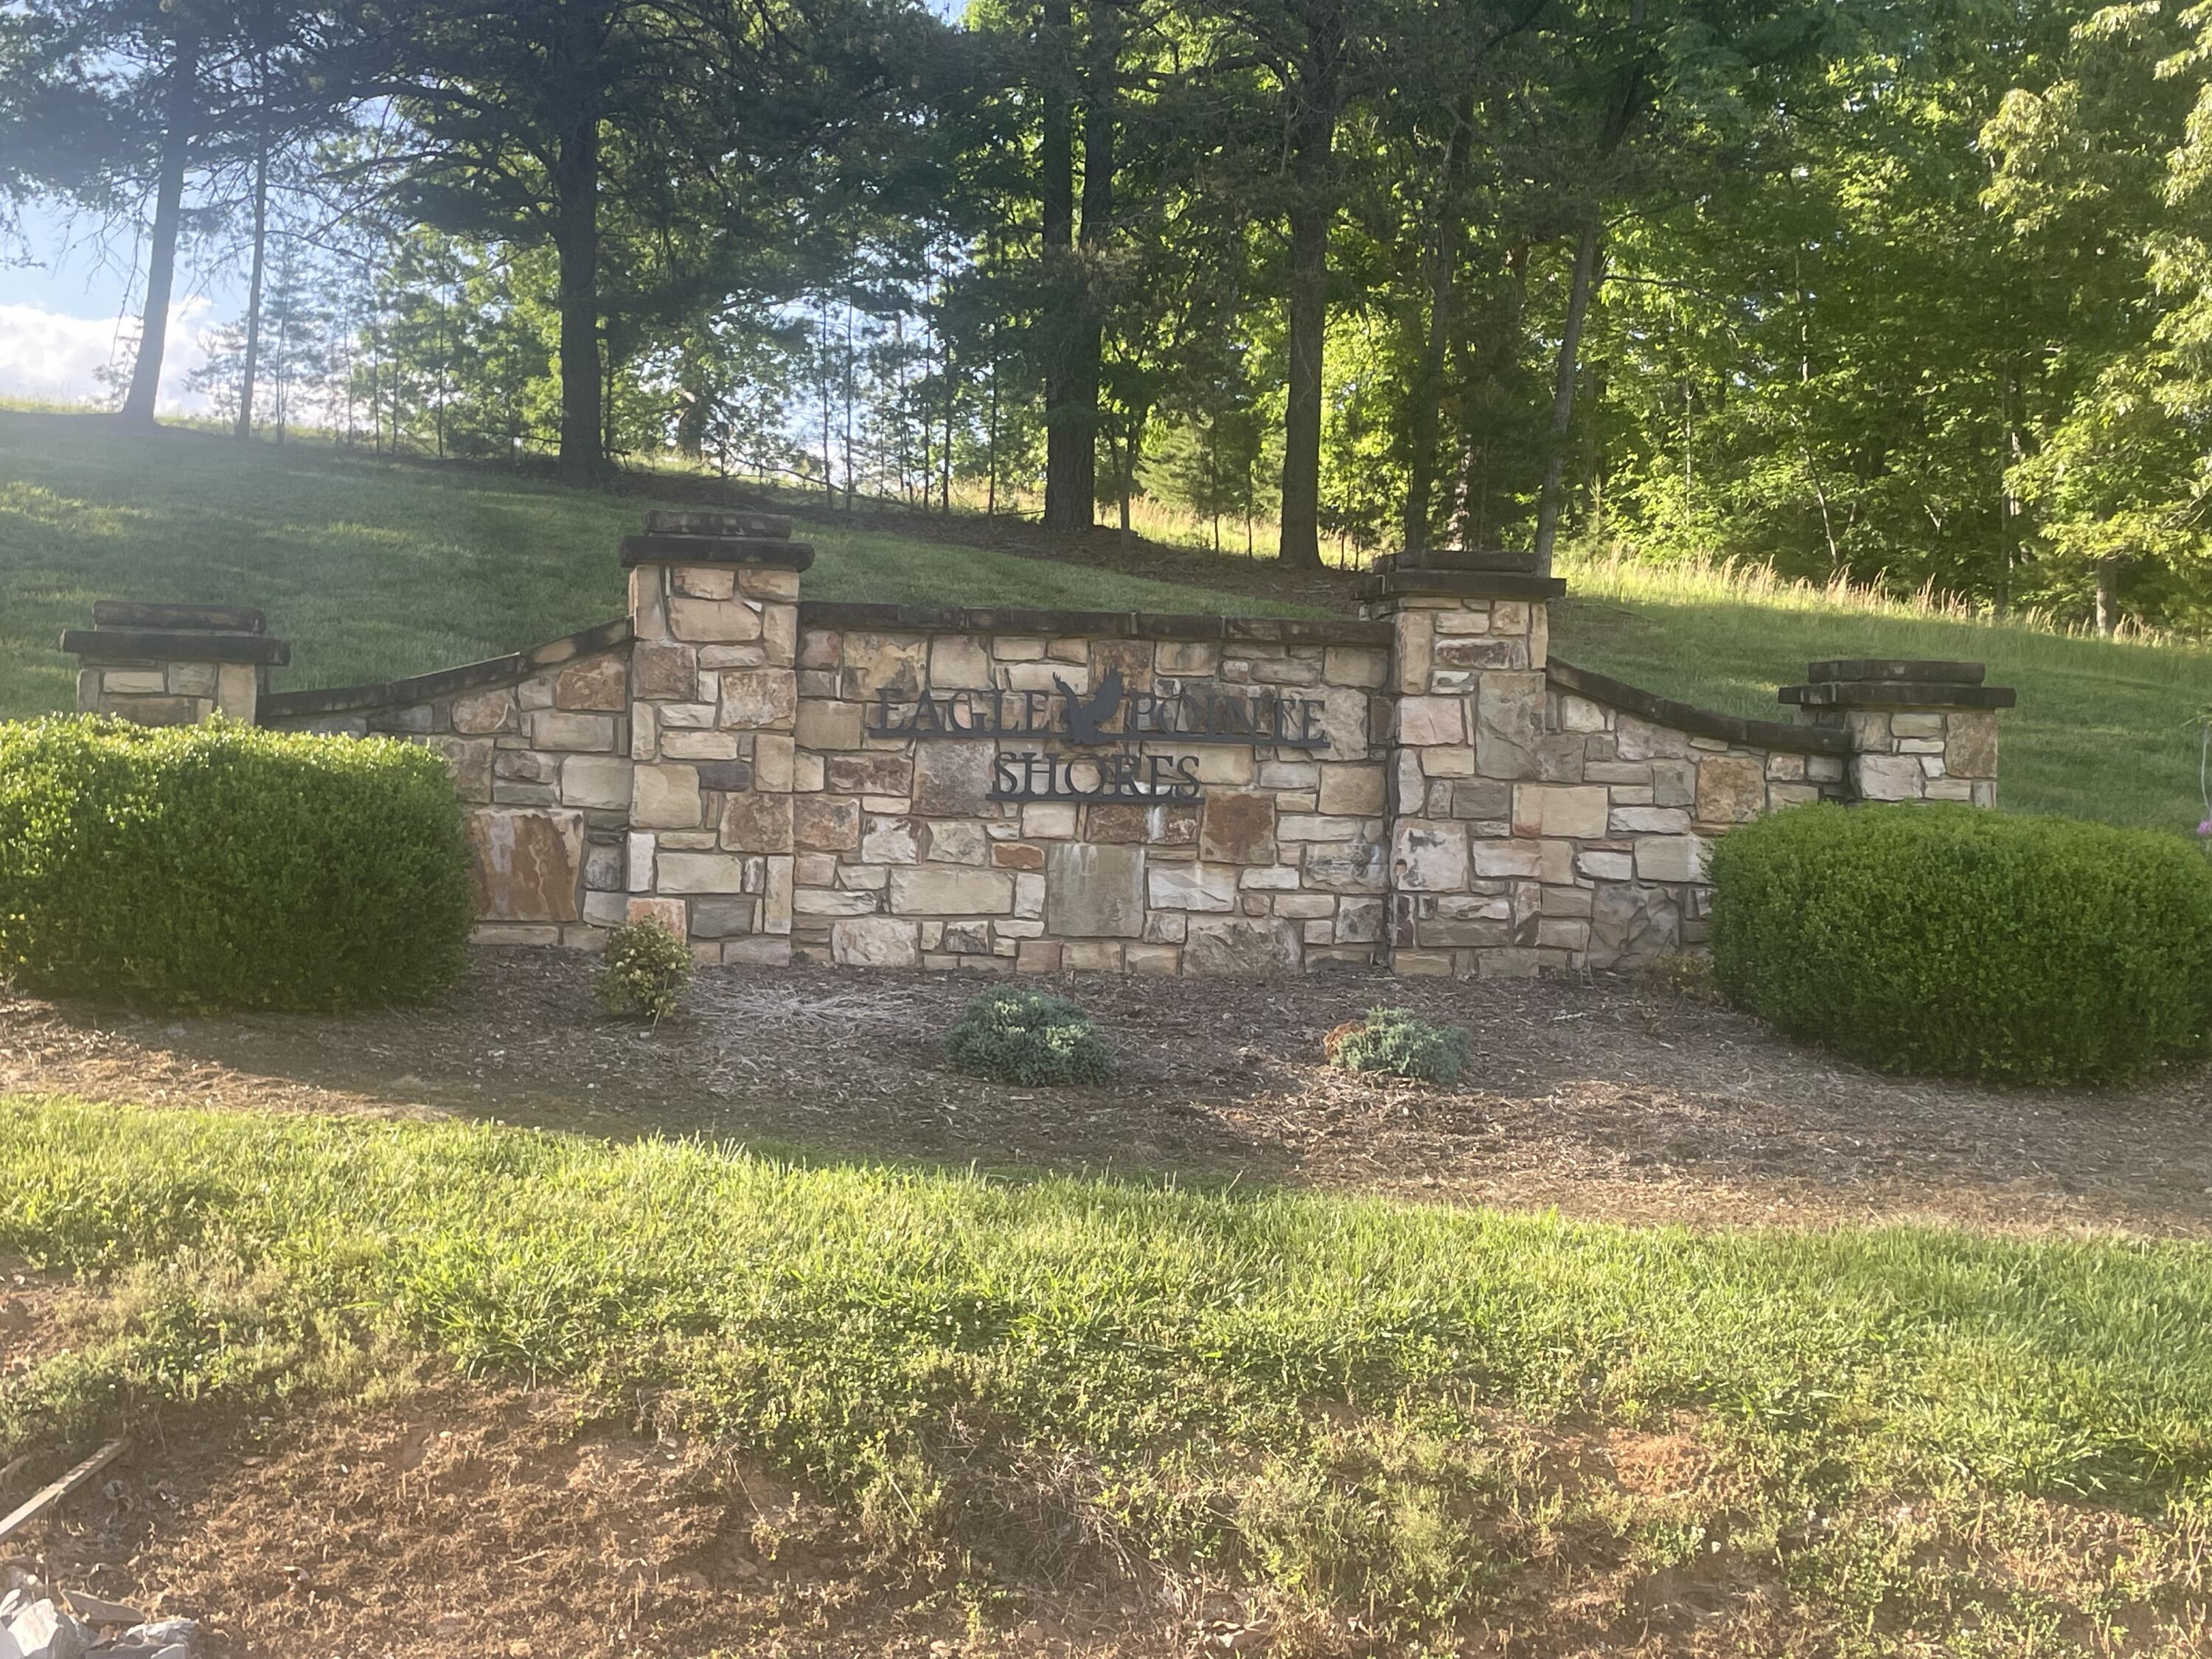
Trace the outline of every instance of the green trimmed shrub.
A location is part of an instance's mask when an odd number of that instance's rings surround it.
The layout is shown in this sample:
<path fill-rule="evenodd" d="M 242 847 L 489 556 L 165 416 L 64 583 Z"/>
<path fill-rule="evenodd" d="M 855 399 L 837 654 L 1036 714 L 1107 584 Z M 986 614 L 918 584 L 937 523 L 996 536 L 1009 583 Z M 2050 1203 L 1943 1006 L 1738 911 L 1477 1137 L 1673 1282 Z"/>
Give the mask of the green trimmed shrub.
<path fill-rule="evenodd" d="M 42 993 L 112 998 L 162 1008 L 328 1010 L 425 998 L 447 987 L 462 969 L 472 915 L 469 855 L 459 803 L 442 757 L 400 741 L 285 734 L 227 723 L 155 730 L 118 720 L 60 718 L 0 725 L 0 976 Z"/>
<path fill-rule="evenodd" d="M 962 1071 L 996 1082 L 1027 1085 L 1098 1085 L 1110 1080 L 1115 1070 L 1113 1054 L 1082 1007 L 1070 1000 L 1037 993 L 1002 988 L 984 991 L 971 1000 L 945 1041 L 949 1062 Z"/>
<path fill-rule="evenodd" d="M 644 916 L 619 926 L 610 933 L 594 981 L 593 991 L 603 1009 L 611 1017 L 647 1020 L 654 1025 L 674 1014 L 681 1006 L 690 981 L 694 963 L 688 945 L 656 917 Z"/>
<path fill-rule="evenodd" d="M 2212 865 L 2179 838 L 2060 818 L 2008 817 L 1962 805 L 1821 806 L 1773 814 L 1719 840 L 1710 863 L 1716 896 L 1711 940 L 1719 987 L 1730 1000 L 1796 1038 L 1814 1040 L 1878 1069 L 2027 1084 L 2125 1079 L 2160 1061 L 2203 1054 L 2212 1030 Z"/>
<path fill-rule="evenodd" d="M 1469 1040 L 1463 1028 L 1431 1024 L 1401 1008 L 1375 1007 L 1358 1025 L 1333 1032 L 1327 1054 L 1331 1066 L 1363 1074 L 1395 1076 L 1443 1085 L 1456 1081 L 1469 1058 Z"/>

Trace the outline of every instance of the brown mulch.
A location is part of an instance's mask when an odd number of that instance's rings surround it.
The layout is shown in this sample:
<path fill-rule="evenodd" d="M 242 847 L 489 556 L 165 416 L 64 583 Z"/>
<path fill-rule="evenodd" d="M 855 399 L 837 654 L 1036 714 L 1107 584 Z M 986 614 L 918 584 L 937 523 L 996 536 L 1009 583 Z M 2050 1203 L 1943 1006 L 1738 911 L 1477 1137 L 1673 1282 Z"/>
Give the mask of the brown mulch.
<path fill-rule="evenodd" d="M 600 1134 L 690 1133 L 829 1154 L 1286 1182 L 1558 1210 L 1574 1217 L 1705 1225 L 1937 1220 L 2003 1231 L 2119 1228 L 2160 1235 L 2212 1236 L 2212 1079 L 2196 1072 L 2101 1091 L 2006 1091 L 1877 1074 L 1774 1038 L 1746 1017 L 1613 979 L 1458 983 L 1352 974 L 1264 983 L 1086 977 L 1054 982 L 1089 1006 L 1125 1061 L 1122 1080 L 1104 1090 L 1016 1090 L 947 1070 L 936 1045 L 977 984 L 957 976 L 823 969 L 702 970 L 686 1014 L 653 1031 L 603 1021 L 591 1003 L 588 959 L 556 952 L 483 950 L 463 989 L 435 1006 L 337 1019 L 277 1015 L 170 1019 L 21 999 L 0 1001 L 0 1089 L 162 1104 L 493 1118 Z M 1474 1060 L 1450 1090 L 1351 1077 L 1322 1063 L 1323 1036 L 1384 1000 L 1469 1029 Z"/>

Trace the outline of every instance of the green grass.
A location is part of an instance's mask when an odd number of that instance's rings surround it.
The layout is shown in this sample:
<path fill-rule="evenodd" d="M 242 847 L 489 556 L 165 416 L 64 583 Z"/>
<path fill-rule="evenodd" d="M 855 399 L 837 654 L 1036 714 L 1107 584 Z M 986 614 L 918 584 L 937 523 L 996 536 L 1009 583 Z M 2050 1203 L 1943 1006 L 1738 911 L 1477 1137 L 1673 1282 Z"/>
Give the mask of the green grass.
<path fill-rule="evenodd" d="M 1571 602 L 1553 608 L 1552 647 L 1561 658 L 1669 696 L 1747 716 L 1788 720 L 1791 712 L 1775 700 L 1777 685 L 1802 682 L 1808 661 L 1845 657 L 1967 659 L 1987 663 L 1989 683 L 2016 688 L 2019 706 L 2001 716 L 2000 802 L 2006 807 L 2187 833 L 2208 814 L 2199 788 L 2200 714 L 2212 711 L 2212 650 L 2181 644 L 2100 641 L 2021 625 L 1995 625 L 1848 593 L 1789 587 L 1710 568 L 1677 572 L 1619 564 L 1567 566 Z"/>
<path fill-rule="evenodd" d="M 0 718 L 73 708 L 75 663 L 55 648 L 63 628 L 89 625 L 92 601 L 110 597 L 259 605 L 295 655 L 279 685 L 307 687 L 412 674 L 529 647 L 622 614 L 627 604 L 617 543 L 641 528 L 650 499 L 577 491 L 499 474 L 378 462 L 317 442 L 250 446 L 182 427 L 130 437 L 96 416 L 0 409 Z M 818 549 L 806 592 L 818 599 L 1192 611 L 1297 611 L 1091 568 L 808 525 L 798 532 Z"/>
<path fill-rule="evenodd" d="M 0 1378 L 0 1456 L 79 1441 L 191 1401 L 258 1408 L 293 1390 L 373 1389 L 410 1352 L 483 1376 L 573 1384 L 729 1437 L 853 1508 L 890 1547 L 948 1543 L 971 1552 L 972 1581 L 1015 1582 L 1122 1555 L 1252 1587 L 1293 1620 L 1352 1613 L 1398 1633 L 1542 1608 L 1562 1561 L 1589 1586 L 1610 1571 L 1672 1589 L 1757 1581 L 1782 1598 L 1808 1651 L 2075 1654 L 2123 1621 L 2140 1651 L 2184 1651 L 2204 1608 L 2212 1504 L 2212 1247 L 2181 1243 L 1985 1238 L 1932 1229 L 1694 1234 L 1280 1191 L 1196 1192 L 1056 1176 L 1024 1183 L 927 1170 L 793 1164 L 685 1142 L 605 1143 L 509 1128 L 221 1115 L 0 1099 L 0 1250 L 109 1287 L 74 1350 Z M 1693 1443 L 1698 1454 L 1656 1485 L 1605 1477 L 1638 1436 Z"/>

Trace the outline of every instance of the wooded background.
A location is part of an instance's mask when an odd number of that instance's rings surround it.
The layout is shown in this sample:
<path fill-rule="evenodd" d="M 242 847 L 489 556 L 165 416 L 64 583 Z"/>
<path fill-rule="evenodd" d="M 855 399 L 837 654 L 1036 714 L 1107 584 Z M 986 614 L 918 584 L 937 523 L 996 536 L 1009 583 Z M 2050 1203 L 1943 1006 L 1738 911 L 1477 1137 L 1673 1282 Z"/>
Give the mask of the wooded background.
<path fill-rule="evenodd" d="M 2200 633 L 2211 620 L 2212 103 L 2205 74 L 2212 6 L 1937 0 L 975 0 L 957 22 L 904 0 L 28 0 L 0 12 L 0 204 L 59 203 L 132 260 L 143 330 L 114 381 L 122 417 L 149 425 L 179 269 L 235 268 L 245 301 L 198 378 L 243 437 L 313 426 L 374 449 L 550 464 L 571 480 L 672 459 L 817 492 L 829 507 L 1030 514 L 1062 530 L 1170 510 L 1212 544 L 1284 558 L 1431 544 L 1597 548 L 1655 561 L 1733 556 L 2115 628 L 2124 619 Z"/>

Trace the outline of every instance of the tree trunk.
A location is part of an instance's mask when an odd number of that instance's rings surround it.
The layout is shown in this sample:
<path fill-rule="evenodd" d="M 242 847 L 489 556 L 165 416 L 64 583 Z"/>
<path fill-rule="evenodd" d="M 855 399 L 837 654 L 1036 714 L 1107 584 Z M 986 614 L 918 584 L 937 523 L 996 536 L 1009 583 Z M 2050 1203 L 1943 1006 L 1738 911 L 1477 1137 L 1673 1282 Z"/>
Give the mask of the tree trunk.
<path fill-rule="evenodd" d="M 186 33 L 177 40 L 166 99 L 165 125 L 156 185 L 156 201 L 141 331 L 131 380 L 120 414 L 122 424 L 144 431 L 153 430 L 173 283 L 184 177 L 189 158 L 198 52 L 198 37 Z"/>
<path fill-rule="evenodd" d="M 1340 21 L 1332 11 L 1309 20 L 1291 134 L 1292 183 L 1289 222 L 1291 260 L 1288 311 L 1288 366 L 1279 559 L 1289 569 L 1318 569 L 1319 471 L 1322 422 L 1323 362 L 1328 272 L 1328 242 L 1334 212 L 1331 161 L 1341 79 Z"/>
<path fill-rule="evenodd" d="M 2106 640 L 2114 637 L 2118 625 L 2117 583 L 2120 562 L 2117 558 L 2107 557 L 2099 560 L 2096 568 L 2094 623 L 2097 634 Z"/>
<path fill-rule="evenodd" d="M 2025 459 L 2027 416 L 2024 377 L 2017 361 L 2007 365 L 2003 386 L 2005 453 L 2001 461 L 2000 501 L 2001 562 L 1995 593 L 1995 609 L 1999 617 L 2007 614 L 2011 608 L 2014 573 L 2018 562 L 2025 506 L 2011 480 L 2010 471 Z"/>
<path fill-rule="evenodd" d="M 1080 510 L 1071 502 L 1070 512 L 1086 529 L 1095 523 L 1103 328 L 1101 258 L 1111 240 L 1115 189 L 1115 81 L 1121 40 L 1119 0 L 1097 0 L 1088 9 L 1090 36 L 1084 70 L 1083 153 L 1079 240 L 1084 254 L 1072 273 L 1069 354 L 1066 386 L 1069 455 L 1065 484 L 1071 495 L 1080 495 Z"/>
<path fill-rule="evenodd" d="M 1047 299 L 1046 379 L 1047 466 L 1043 522 L 1048 530 L 1086 530 L 1093 524 L 1095 442 L 1076 380 L 1077 341 L 1072 303 L 1078 275 L 1074 268 L 1073 52 L 1071 0 L 1044 0 L 1042 34 L 1047 60 L 1041 142 L 1042 262 Z"/>
<path fill-rule="evenodd" d="M 1413 387 L 1409 435 L 1409 482 L 1402 532 L 1405 550 L 1414 552 L 1426 548 L 1435 503 L 1437 446 L 1444 366 L 1453 324 L 1454 284 L 1459 240 L 1455 196 L 1472 125 L 1472 110 L 1463 104 L 1448 142 L 1436 207 L 1434 234 L 1428 253 L 1429 323 Z"/>
<path fill-rule="evenodd" d="M 556 194 L 556 245 L 559 263 L 559 348 L 562 402 L 557 473 L 566 482 L 592 482 L 602 477 L 605 463 L 601 428 L 601 386 L 597 284 L 599 240 L 596 213 L 599 167 L 598 119 L 587 115 L 562 135 L 554 183 Z"/>
<path fill-rule="evenodd" d="M 1539 573 L 1551 574 L 1561 503 L 1564 465 L 1578 370 L 1579 346 L 1597 266 L 1601 228 L 1595 210 L 1583 227 L 1577 243 L 1567 313 L 1558 355 L 1557 374 L 1534 549 Z"/>
<path fill-rule="evenodd" d="M 1504 304 L 1499 315 L 1493 319 L 1488 344 L 1464 374 L 1462 426 L 1452 520 L 1453 539 L 1462 549 L 1484 547 L 1492 538 L 1490 507 L 1493 493 L 1490 465 L 1490 431 L 1478 422 L 1474 390 L 1502 380 L 1521 341 L 1528 253 L 1525 242 L 1508 248 L 1504 261 Z"/>
<path fill-rule="evenodd" d="M 268 150 L 265 138 L 256 157 L 252 213 L 252 246 L 250 268 L 249 291 L 240 404 L 234 434 L 240 441 L 250 440 L 252 434 L 264 271 L 266 226 Z"/>

